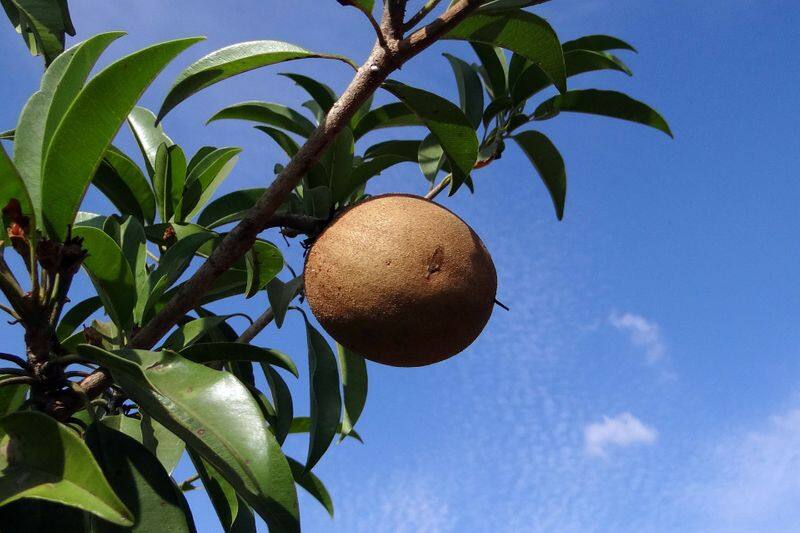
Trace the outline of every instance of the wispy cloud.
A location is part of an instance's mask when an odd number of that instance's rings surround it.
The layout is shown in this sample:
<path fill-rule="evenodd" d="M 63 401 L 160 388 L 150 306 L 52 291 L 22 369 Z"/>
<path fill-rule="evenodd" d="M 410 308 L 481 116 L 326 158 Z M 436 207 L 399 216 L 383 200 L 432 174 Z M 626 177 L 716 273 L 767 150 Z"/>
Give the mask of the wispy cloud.
<path fill-rule="evenodd" d="M 613 311 L 608 319 L 609 323 L 618 330 L 627 333 L 632 344 L 644 350 L 648 363 L 653 364 L 663 359 L 666 353 L 666 346 L 663 340 L 660 328 L 657 323 L 637 314 L 629 313 L 621 314 Z"/>
<path fill-rule="evenodd" d="M 607 457 L 608 448 L 615 446 L 625 448 L 639 444 L 654 444 L 659 435 L 655 429 L 646 425 L 630 413 L 623 413 L 615 417 L 611 418 L 604 416 L 602 422 L 591 423 L 584 428 L 585 452 L 592 456 Z"/>
<path fill-rule="evenodd" d="M 700 518 L 704 531 L 724 531 L 728 532 L 761 531 L 783 532 L 797 531 L 797 525 L 800 521 L 800 509 L 796 506 L 800 498 L 800 409 L 794 408 L 777 416 L 773 416 L 757 430 L 730 439 L 714 449 L 706 463 L 710 468 L 710 477 L 708 481 L 692 484 L 688 490 L 689 499 Z"/>

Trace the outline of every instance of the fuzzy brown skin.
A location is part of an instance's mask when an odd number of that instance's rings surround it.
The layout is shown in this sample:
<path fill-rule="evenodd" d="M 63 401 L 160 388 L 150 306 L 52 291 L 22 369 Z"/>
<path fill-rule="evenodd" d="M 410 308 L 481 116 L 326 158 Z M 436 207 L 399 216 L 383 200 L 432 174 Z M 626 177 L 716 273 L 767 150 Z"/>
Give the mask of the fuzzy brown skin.
<path fill-rule="evenodd" d="M 496 270 L 485 246 L 468 225 L 444 207 L 420 197 L 407 195 L 385 195 L 368 200 L 345 212 L 320 235 L 309 252 L 304 272 L 306 296 L 313 312 L 325 330 L 342 345 L 376 362 L 401 367 L 423 366 L 442 361 L 462 351 L 476 339 L 488 321 L 493 309 L 497 286 Z"/>

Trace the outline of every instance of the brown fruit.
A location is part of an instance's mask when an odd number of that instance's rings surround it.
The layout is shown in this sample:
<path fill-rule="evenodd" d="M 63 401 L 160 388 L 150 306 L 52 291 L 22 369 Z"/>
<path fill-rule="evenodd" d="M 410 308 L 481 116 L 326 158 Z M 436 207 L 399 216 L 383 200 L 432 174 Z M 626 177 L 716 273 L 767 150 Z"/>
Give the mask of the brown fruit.
<path fill-rule="evenodd" d="M 486 324 L 492 312 L 497 286 L 496 271 L 488 251 L 473 230 L 457 216 L 438 204 L 417 196 L 393 194 L 372 198 L 344 212 L 318 238 L 309 252 L 304 271 L 306 295 L 312 311 L 323 327 L 338 343 L 371 360 L 389 365 L 407 367 L 427 365 L 444 360 L 462 351 L 476 339 Z"/>

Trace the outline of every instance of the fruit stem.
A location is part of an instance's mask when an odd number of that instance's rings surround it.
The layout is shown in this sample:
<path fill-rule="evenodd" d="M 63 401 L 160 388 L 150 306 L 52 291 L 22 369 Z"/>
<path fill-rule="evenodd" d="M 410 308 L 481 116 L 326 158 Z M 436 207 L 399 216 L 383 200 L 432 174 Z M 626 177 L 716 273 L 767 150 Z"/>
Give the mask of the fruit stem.
<path fill-rule="evenodd" d="M 432 188 L 425 196 L 426 199 L 431 200 L 435 199 L 452 181 L 452 173 L 443 178 L 434 188 Z"/>

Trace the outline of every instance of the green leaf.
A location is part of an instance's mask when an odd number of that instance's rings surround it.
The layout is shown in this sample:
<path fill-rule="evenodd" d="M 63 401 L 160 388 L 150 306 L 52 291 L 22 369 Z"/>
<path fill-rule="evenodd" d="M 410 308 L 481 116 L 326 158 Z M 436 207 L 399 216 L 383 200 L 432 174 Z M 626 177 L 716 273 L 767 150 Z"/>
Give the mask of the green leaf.
<path fill-rule="evenodd" d="M 168 62 L 189 46 L 201 40 L 195 38 L 167 42 L 152 46 L 130 55 L 112 64 L 97 75 L 80 91 L 53 135 L 44 163 L 42 199 L 47 209 L 43 214 L 48 232 L 53 236 L 63 239 L 76 214 L 89 182 L 117 131 L 143 92 Z"/>
<path fill-rule="evenodd" d="M 418 162 L 420 169 L 422 173 L 428 181 L 433 182 L 441 169 L 446 159 L 443 149 L 436 138 L 430 133 L 422 142 L 419 147 Z"/>
<path fill-rule="evenodd" d="M 404 156 L 398 155 L 382 155 L 367 160 L 356 166 L 351 173 L 346 183 L 341 185 L 341 190 L 344 191 L 344 201 L 366 185 L 369 179 L 381 174 L 385 170 L 390 167 L 397 164 L 410 161 Z M 413 144 L 418 147 L 420 143 L 415 141 Z M 416 159 L 412 159 L 411 161 L 416 161 Z"/>
<path fill-rule="evenodd" d="M 98 293 L 109 316 L 121 329 L 128 331 L 132 323 L 133 311 L 137 297 L 135 279 L 130 267 L 119 246 L 112 238 L 102 231 L 91 227 L 81 226 L 73 229 L 73 235 L 84 239 L 83 246 L 90 254 L 83 263 Z"/>
<path fill-rule="evenodd" d="M 584 50 L 576 50 L 565 53 L 565 59 L 568 77 L 572 77 L 583 73 L 604 70 L 616 70 L 632 76 L 632 74 L 628 67 L 619 59 L 609 53 Z M 520 104 L 542 90 L 550 86 L 552 82 L 542 70 L 536 65 L 530 65 L 519 77 L 512 89 L 512 97 L 514 105 Z"/>
<path fill-rule="evenodd" d="M 259 130 L 271 137 L 290 158 L 294 156 L 300 148 L 298 143 L 288 134 L 278 129 L 267 126 L 255 126 L 255 129 Z"/>
<path fill-rule="evenodd" d="M 147 259 L 146 236 L 144 228 L 137 218 L 129 217 L 120 225 L 120 245 L 123 255 L 127 260 L 133 274 L 137 289 L 148 282 L 149 274 L 147 268 Z"/>
<path fill-rule="evenodd" d="M 92 184 L 100 190 L 112 203 L 119 210 L 120 214 L 133 216 L 145 223 L 152 223 L 155 217 L 156 203 L 154 193 L 144 175 L 136 164 L 126 155 L 117 149 L 111 146 L 106 153 L 92 180 Z"/>
<path fill-rule="evenodd" d="M 296 366 L 289 356 L 277 350 L 258 347 L 250 344 L 235 342 L 208 342 L 206 343 L 197 343 L 185 348 L 180 351 L 181 355 L 195 362 L 204 364 L 216 362 L 248 361 L 277 366 L 291 372 L 295 377 L 299 377 Z"/>
<path fill-rule="evenodd" d="M 599 52 L 621 49 L 638 52 L 633 46 L 626 42 L 613 36 L 603 35 L 589 35 L 578 39 L 566 42 L 562 45 L 564 52 L 568 52 L 576 50 L 589 50 Z"/>
<path fill-rule="evenodd" d="M 189 450 L 189 456 L 200 478 L 224 530 L 225 531 L 230 531 L 233 524 L 239 511 L 239 499 L 235 490 L 216 469 L 205 461 L 198 455 Z"/>
<path fill-rule="evenodd" d="M 163 344 L 163 348 L 178 351 L 190 346 L 200 339 L 211 330 L 214 329 L 230 318 L 230 315 L 222 315 L 199 318 L 192 320 L 180 326 L 167 338 Z"/>
<path fill-rule="evenodd" d="M 149 176 L 153 176 L 155 167 L 158 150 L 162 144 L 171 147 L 174 143 L 165 133 L 162 126 L 155 124 L 156 116 L 149 110 L 142 107 L 134 107 L 127 117 L 127 122 L 141 151 L 144 158 Z"/>
<path fill-rule="evenodd" d="M 290 73 L 281 73 L 280 75 L 289 78 L 306 91 L 320 107 L 323 112 L 327 114 L 335 102 L 337 97 L 334 91 L 326 85 L 310 77 L 298 74 Z"/>
<path fill-rule="evenodd" d="M 193 234 L 181 239 L 171 247 L 161 256 L 158 266 L 148 277 L 148 283 L 137 288 L 138 295 L 134 317 L 136 323 L 141 324 L 143 319 L 168 288 L 185 272 L 200 247 L 210 240 L 218 236 L 211 232 L 202 232 Z"/>
<path fill-rule="evenodd" d="M 191 532 L 195 530 L 190 512 L 184 514 L 184 509 L 188 506 L 182 493 L 175 485 L 167 472 L 155 456 L 145 447 L 134 439 L 101 423 L 94 423 L 88 429 L 85 436 L 86 443 L 92 452 L 111 486 L 122 501 L 133 512 L 135 526 L 125 531 L 152 532 L 150 531 Z M 119 527 L 111 526 L 106 522 L 95 521 L 92 531 L 100 533 L 121 531 Z"/>
<path fill-rule="evenodd" d="M 296 111 L 280 104 L 254 101 L 238 103 L 219 111 L 207 121 L 207 123 L 227 119 L 235 119 L 257 122 L 274 126 L 305 137 L 309 136 L 317 127 L 312 122 Z"/>
<path fill-rule="evenodd" d="M 311 428 L 311 419 L 308 417 L 295 417 L 290 428 L 289 434 L 298 434 L 309 433 Z M 363 445 L 363 441 L 360 435 L 353 429 L 351 430 L 349 434 L 344 435 L 341 423 L 336 431 L 346 437 L 350 437 L 362 443 Z"/>
<path fill-rule="evenodd" d="M 337 344 L 338 358 L 341 369 L 344 401 L 344 409 L 341 432 L 343 439 L 352 431 L 361 414 L 366 403 L 368 388 L 368 378 L 365 358 Z"/>
<path fill-rule="evenodd" d="M 124 526 L 132 526 L 134 517 L 115 494 L 89 450 L 80 438 L 71 430 L 46 415 L 33 411 L 15 413 L 0 419 L 0 471 L 4 472 L 0 480 L 0 506 L 25 498 L 45 500 L 80 509 L 116 524 Z"/>
<path fill-rule="evenodd" d="M 513 136 L 515 140 L 537 170 L 542 180 L 550 193 L 559 220 L 563 219 L 566 196 L 567 185 L 565 164 L 563 158 L 548 137 L 536 131 L 526 131 Z"/>
<path fill-rule="evenodd" d="M 178 145 L 169 146 L 162 144 L 157 151 L 153 177 L 153 188 L 155 192 L 159 213 L 163 221 L 173 220 L 176 208 L 181 199 L 186 179 L 187 162 L 184 152 Z"/>
<path fill-rule="evenodd" d="M 179 221 L 191 220 L 199 211 L 210 199 L 235 166 L 238 160 L 238 156 L 241 152 L 241 148 L 220 148 L 209 154 L 195 166 L 186 181 L 186 186 L 180 204 Z"/>
<path fill-rule="evenodd" d="M 107 416 L 102 419 L 101 423 L 134 439 L 150 451 L 161 463 L 166 471 L 171 474 L 180 460 L 185 448 L 183 441 L 158 422 L 154 420 L 146 413 L 142 413 L 141 421 L 136 419 L 121 415 Z"/>
<path fill-rule="evenodd" d="M 336 137 L 331 146 L 323 157 L 323 163 L 328 170 L 329 176 L 329 185 L 331 189 L 331 200 L 335 204 L 346 200 L 352 190 L 350 184 L 350 180 L 353 169 L 354 151 L 354 141 L 352 132 L 349 127 L 344 127 Z"/>
<path fill-rule="evenodd" d="M 377 158 L 381 156 L 397 156 L 409 162 L 417 162 L 419 149 L 421 141 L 407 140 L 391 140 L 378 143 L 368 148 L 364 153 L 364 159 Z"/>
<path fill-rule="evenodd" d="M 241 219 L 244 214 L 255 205 L 256 201 L 262 196 L 266 189 L 262 188 L 235 191 L 222 196 L 208 204 L 200 214 L 197 219 L 197 224 L 207 228 L 212 229 Z"/>
<path fill-rule="evenodd" d="M 310 381 L 310 413 L 311 425 L 306 469 L 311 470 L 321 458 L 332 442 L 339 427 L 342 409 L 339 387 L 339 377 L 336 359 L 330 347 L 325 339 L 310 323 L 304 314 L 307 334 Z"/>
<path fill-rule="evenodd" d="M 304 465 L 294 459 L 287 457 L 293 475 L 296 483 L 304 489 L 321 504 L 332 518 L 334 517 L 334 509 L 332 499 L 328 491 L 320 479 L 312 472 L 308 471 Z"/>
<path fill-rule="evenodd" d="M 2 140 L 13 141 L 15 137 L 15 130 L 8 130 L 6 131 L 0 132 L 0 140 Z"/>
<path fill-rule="evenodd" d="M 97 35 L 71 48 L 50 65 L 42 78 L 39 90 L 31 96 L 21 114 L 15 133 L 14 160 L 27 187 L 37 219 L 41 222 L 42 196 L 42 167 L 55 130 L 75 98 L 82 88 L 91 70 L 102 53 L 111 43 L 123 34 L 118 32 Z"/>
<path fill-rule="evenodd" d="M 109 369 L 126 394 L 152 416 L 181 438 L 196 452 L 217 469 L 236 490 L 273 529 L 283 531 L 299 531 L 298 506 L 292 476 L 286 459 L 264 421 L 259 407 L 245 386 L 230 373 L 217 371 L 191 361 L 173 352 L 152 352 L 124 350 L 114 354 L 92 346 L 82 345 L 78 348 L 79 353 Z"/>
<path fill-rule="evenodd" d="M 179 75 L 169 92 L 158 115 L 159 120 L 180 103 L 197 92 L 230 77 L 259 68 L 297 59 L 314 58 L 335 59 L 353 64 L 342 56 L 315 53 L 288 43 L 277 41 L 254 41 L 235 44 L 215 51 L 192 64 Z"/>
<path fill-rule="evenodd" d="M 502 48 L 479 42 L 471 42 L 471 45 L 479 58 L 487 81 L 487 88 L 492 98 L 499 98 L 507 94 L 508 87 L 507 83 L 508 73 L 508 66 L 506 60 L 505 53 Z"/>
<path fill-rule="evenodd" d="M 379 129 L 406 126 L 422 126 L 426 124 L 405 104 L 401 102 L 395 102 L 374 109 L 366 113 L 358 122 L 353 131 L 354 139 L 357 140 L 372 131 Z"/>
<path fill-rule="evenodd" d="M 521 9 L 531 6 L 543 3 L 543 0 L 491 0 L 480 6 L 476 12 L 488 12 L 495 13 Z"/>
<path fill-rule="evenodd" d="M 51 64 L 56 57 L 63 52 L 65 43 L 65 35 L 67 28 L 71 28 L 71 22 L 64 19 L 64 14 L 59 3 L 48 0 L 10 0 L 19 11 L 19 19 L 25 26 L 22 32 L 24 37 L 32 38 L 34 41 L 27 40 L 29 47 L 34 55 L 43 55 L 46 65 Z M 75 35 L 73 29 L 71 34 Z M 31 35 L 26 35 L 29 31 Z"/>
<path fill-rule="evenodd" d="M 9 158 L 2 145 L 0 145 L 0 210 L 8 205 L 13 198 L 19 201 L 21 209 L 24 215 L 30 217 L 30 224 L 32 228 L 36 228 L 36 216 L 33 205 L 27 191 L 26 186 L 11 159 Z"/>
<path fill-rule="evenodd" d="M 478 157 L 478 141 L 475 131 L 462 111 L 449 101 L 437 95 L 420 89 L 414 88 L 392 80 L 387 80 L 383 86 L 409 107 L 427 127 L 440 144 L 451 164 L 454 175 L 454 191 L 466 178 L 471 172 Z"/>
<path fill-rule="evenodd" d="M 285 283 L 276 277 L 271 280 L 267 285 L 267 291 L 268 297 L 275 319 L 276 326 L 281 329 L 287 310 L 292 301 L 300 291 L 303 285 L 303 276 L 299 276 Z"/>
<path fill-rule="evenodd" d="M 0 387 L 0 418 L 16 411 L 21 407 L 25 400 L 29 387 L 26 385 L 8 385 Z"/>
<path fill-rule="evenodd" d="M 544 120 L 552 118 L 563 111 L 584 113 L 616 118 L 641 124 L 657 129 L 672 137 L 674 137 L 665 119 L 657 112 L 647 105 L 620 92 L 599 90 L 575 90 L 550 98 L 538 106 L 533 115 L 535 120 Z"/>
<path fill-rule="evenodd" d="M 279 373 L 269 366 L 263 363 L 260 363 L 270 390 L 274 407 L 274 420 L 272 421 L 275 437 L 279 444 L 283 445 L 291 427 L 293 416 L 293 400 L 288 386 Z"/>
<path fill-rule="evenodd" d="M 454 73 L 456 79 L 461 107 L 471 124 L 474 130 L 480 127 L 484 104 L 483 86 L 480 78 L 473 68 L 466 62 L 454 56 L 445 53 L 444 55 L 448 60 Z"/>
<path fill-rule="evenodd" d="M 374 8 L 374 0 L 345 0 L 349 3 L 367 12 L 372 12 Z M 342 3 L 344 2 L 339 2 Z"/>
<path fill-rule="evenodd" d="M 56 335 L 59 340 L 63 341 L 68 337 L 90 317 L 94 313 L 102 306 L 102 299 L 96 295 L 80 302 L 74 306 L 67 312 L 63 316 L 56 331 Z"/>
<path fill-rule="evenodd" d="M 566 91 L 566 72 L 561 44 L 552 27 L 543 19 L 529 12 L 523 11 L 512 11 L 499 14 L 487 14 L 477 13 L 467 18 L 442 38 L 447 39 L 464 40 L 492 45 L 510 50 L 538 64 L 549 76 L 560 91 Z"/>

